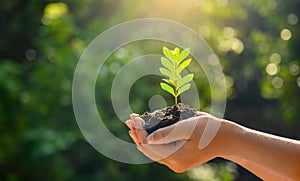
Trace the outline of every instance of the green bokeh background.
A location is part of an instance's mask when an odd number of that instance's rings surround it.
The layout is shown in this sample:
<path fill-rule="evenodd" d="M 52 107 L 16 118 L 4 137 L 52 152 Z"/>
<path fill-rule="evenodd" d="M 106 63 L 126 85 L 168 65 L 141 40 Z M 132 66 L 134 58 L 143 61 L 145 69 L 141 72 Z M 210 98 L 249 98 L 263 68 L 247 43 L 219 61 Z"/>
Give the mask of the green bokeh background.
<path fill-rule="evenodd" d="M 227 92 L 227 105 L 225 117 L 238 123 L 265 132 L 300 140 L 300 48 L 300 2 L 296 0 L 281 1 L 277 0 L 195 0 L 181 1 L 177 0 L 153 1 L 81 0 L 58 1 L 24 0 L 2 0 L 0 8 L 0 177 L 0 181 L 37 180 L 105 180 L 123 181 L 132 180 L 173 180 L 177 181 L 198 180 L 259 180 L 257 177 L 235 164 L 219 158 L 185 173 L 179 174 L 174 173 L 164 166 L 154 163 L 143 165 L 123 164 L 107 158 L 91 147 L 83 137 L 77 125 L 73 112 L 71 99 L 72 89 L 72 77 L 79 58 L 86 46 L 99 34 L 109 28 L 120 23 L 138 18 L 164 18 L 179 22 L 191 28 L 207 41 L 219 58 L 226 76 Z M 128 130 L 115 114 L 111 104 L 110 89 L 114 77 L 120 68 L 135 57 L 151 53 L 162 54 L 161 46 L 172 46 L 162 42 L 142 41 L 127 45 L 118 50 L 107 60 L 96 85 L 96 100 L 99 111 L 108 128 L 117 136 L 127 141 L 131 141 L 127 134 Z M 133 110 L 138 113 L 148 110 L 148 102 L 152 95 L 160 95 L 169 100 L 173 99 L 159 88 L 160 76 L 147 76 L 138 80 L 132 87 L 129 97 Z M 196 74 L 195 82 L 200 96 L 201 110 L 207 112 L 210 108 L 210 88 L 204 73 L 199 66 L 190 66 L 189 71 Z"/>

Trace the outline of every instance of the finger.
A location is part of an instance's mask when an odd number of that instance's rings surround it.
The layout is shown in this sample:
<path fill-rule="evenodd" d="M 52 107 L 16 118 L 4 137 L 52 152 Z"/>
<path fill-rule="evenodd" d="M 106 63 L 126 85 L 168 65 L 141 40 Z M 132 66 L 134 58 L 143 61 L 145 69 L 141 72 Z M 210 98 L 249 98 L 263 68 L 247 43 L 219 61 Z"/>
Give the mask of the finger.
<path fill-rule="evenodd" d="M 164 158 L 152 152 L 148 149 L 147 150 L 144 146 L 146 145 L 139 145 L 138 144 L 137 149 L 141 152 L 146 156 L 152 160 L 158 162 L 162 164 L 165 164 L 163 159 Z"/>
<path fill-rule="evenodd" d="M 138 145 L 138 148 L 148 157 L 155 161 L 166 162 L 167 159 L 181 148 L 186 142 L 187 141 L 178 141 L 176 142 L 167 144 L 159 145 L 154 145 L 144 144 Z"/>
<path fill-rule="evenodd" d="M 134 130 L 135 129 L 134 126 L 133 120 L 128 120 L 124 123 L 131 129 L 129 130 Z"/>
<path fill-rule="evenodd" d="M 141 118 L 137 117 L 136 116 L 134 120 L 135 130 L 136 134 L 138 139 L 140 143 L 144 144 L 146 143 L 146 139 L 147 135 L 148 135 L 146 131 L 143 127 L 144 122 Z"/>
<path fill-rule="evenodd" d="M 134 130 L 130 130 L 129 133 L 130 136 L 134 142 L 134 143 L 138 145 L 141 144 L 139 141 L 137 136 Z"/>
<path fill-rule="evenodd" d="M 189 140 L 197 124 L 198 117 L 193 117 L 180 122 L 174 124 L 170 126 L 165 127 L 157 130 L 150 134 L 147 138 L 147 143 L 150 144 L 164 144 L 169 143 L 180 140 Z"/>
<path fill-rule="evenodd" d="M 132 120 L 136 119 L 134 118 L 139 116 L 139 114 L 133 113 L 131 114 L 130 115 L 130 119 Z"/>
<path fill-rule="evenodd" d="M 197 115 L 201 116 L 210 115 L 208 113 L 200 111 L 197 111 Z"/>
<path fill-rule="evenodd" d="M 137 149 L 141 152 L 146 156 L 152 160 L 155 161 L 160 161 L 160 157 L 154 154 L 148 150 L 147 150 L 141 145 L 137 145 Z"/>

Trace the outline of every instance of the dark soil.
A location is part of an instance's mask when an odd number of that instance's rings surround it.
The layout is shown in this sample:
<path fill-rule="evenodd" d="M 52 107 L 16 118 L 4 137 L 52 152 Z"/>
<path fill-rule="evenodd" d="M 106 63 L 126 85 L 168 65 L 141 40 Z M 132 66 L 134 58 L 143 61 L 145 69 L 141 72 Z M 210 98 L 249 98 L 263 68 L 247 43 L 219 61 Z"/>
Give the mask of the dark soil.
<path fill-rule="evenodd" d="M 145 123 L 144 127 L 149 134 L 160 128 L 162 128 L 173 124 L 177 122 L 191 117 L 198 116 L 197 110 L 181 103 L 178 104 L 171 107 L 168 107 L 157 110 L 151 113 L 146 112 L 142 115 L 139 116 L 145 121 Z"/>

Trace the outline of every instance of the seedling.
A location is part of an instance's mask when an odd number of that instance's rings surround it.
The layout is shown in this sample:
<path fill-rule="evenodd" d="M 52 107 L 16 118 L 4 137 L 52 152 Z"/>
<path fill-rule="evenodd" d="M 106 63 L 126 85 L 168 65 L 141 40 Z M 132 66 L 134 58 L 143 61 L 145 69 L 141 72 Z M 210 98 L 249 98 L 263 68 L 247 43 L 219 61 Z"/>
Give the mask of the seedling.
<path fill-rule="evenodd" d="M 161 79 L 165 82 L 160 83 L 161 88 L 174 96 L 174 101 L 176 106 L 178 102 L 178 97 L 184 92 L 190 89 L 191 85 L 190 83 L 193 79 L 194 77 L 194 73 L 188 74 L 182 77 L 180 73 L 191 63 L 191 58 L 186 59 L 187 57 L 190 53 L 190 49 L 188 48 L 180 52 L 180 49 L 176 47 L 173 51 L 165 47 L 163 47 L 163 53 L 165 57 L 161 57 L 161 62 L 164 67 L 159 68 L 159 70 L 163 75 L 167 77 L 168 78 Z"/>
<path fill-rule="evenodd" d="M 145 122 L 144 127 L 149 134 L 156 130 L 173 124 L 179 121 L 187 119 L 191 117 L 199 116 L 199 112 L 195 109 L 191 108 L 187 105 L 178 102 L 178 97 L 184 92 L 190 89 L 191 85 L 190 81 L 191 82 L 194 78 L 194 74 L 188 74 L 183 76 L 182 71 L 189 66 L 191 62 L 191 58 L 187 58 L 190 53 L 190 49 L 188 48 L 181 51 L 178 47 L 173 50 L 163 47 L 163 52 L 164 56 L 161 59 L 162 67 L 159 68 L 159 70 L 164 77 L 162 82 L 160 84 L 161 88 L 172 95 L 173 95 L 175 101 L 175 105 L 159 109 L 151 113 L 146 112 L 140 116 Z"/>

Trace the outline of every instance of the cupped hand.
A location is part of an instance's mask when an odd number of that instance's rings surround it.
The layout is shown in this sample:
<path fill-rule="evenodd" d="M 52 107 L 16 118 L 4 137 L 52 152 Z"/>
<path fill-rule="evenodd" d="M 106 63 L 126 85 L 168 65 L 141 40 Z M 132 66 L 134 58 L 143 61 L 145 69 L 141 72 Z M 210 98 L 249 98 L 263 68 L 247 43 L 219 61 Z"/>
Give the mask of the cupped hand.
<path fill-rule="evenodd" d="M 204 130 L 207 123 L 210 121 L 210 123 L 220 124 L 221 120 L 210 115 L 206 113 L 201 112 L 199 116 L 190 118 L 176 123 L 170 126 L 159 129 L 155 131 L 149 135 L 143 127 L 144 121 L 136 114 L 130 114 L 130 120 L 126 121 L 126 125 L 130 128 L 129 134 L 133 140 L 137 144 L 137 148 L 145 155 L 151 159 L 167 166 L 171 169 L 176 172 L 183 172 L 190 169 L 195 166 L 206 162 L 218 156 L 219 145 L 217 143 L 220 138 L 221 137 L 217 135 L 204 149 L 199 149 L 199 143 Z"/>

